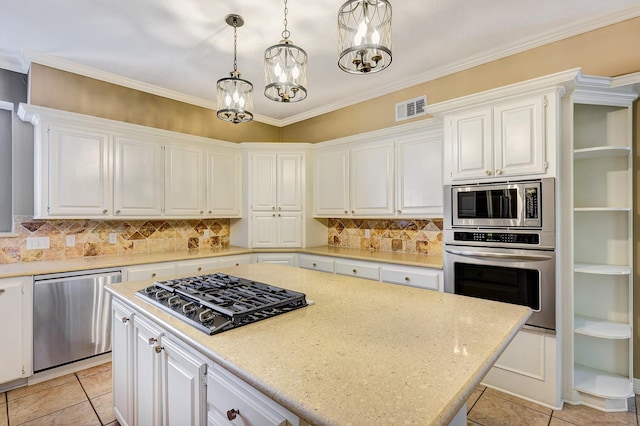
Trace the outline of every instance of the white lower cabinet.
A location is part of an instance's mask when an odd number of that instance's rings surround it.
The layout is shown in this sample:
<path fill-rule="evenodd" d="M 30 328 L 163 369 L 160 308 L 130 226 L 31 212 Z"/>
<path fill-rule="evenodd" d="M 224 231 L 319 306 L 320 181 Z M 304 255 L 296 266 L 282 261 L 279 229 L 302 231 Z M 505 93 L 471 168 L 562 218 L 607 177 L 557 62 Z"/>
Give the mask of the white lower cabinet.
<path fill-rule="evenodd" d="M 257 263 L 265 263 L 280 264 L 290 266 L 297 266 L 296 262 L 297 256 L 295 253 L 263 253 L 257 255 L 256 259 Z"/>
<path fill-rule="evenodd" d="M 380 278 L 380 268 L 378 264 L 370 262 L 361 261 L 346 259 L 340 259 L 335 261 L 335 272 L 338 274 L 359 277 L 378 281 Z"/>
<path fill-rule="evenodd" d="M 123 275 L 125 275 L 127 281 L 131 281 L 155 279 L 175 275 L 177 271 L 175 263 L 169 262 L 165 263 L 159 263 L 139 265 L 123 268 Z"/>
<path fill-rule="evenodd" d="M 521 329 L 485 377 L 482 383 L 487 386 L 515 395 L 520 395 L 554 409 L 561 409 L 562 405 L 558 398 L 560 383 L 558 376 L 558 347 L 555 334 L 548 332 L 527 328 Z"/>
<path fill-rule="evenodd" d="M 217 267 L 218 267 L 218 258 L 205 258 L 193 260 L 185 261 L 181 261 L 177 263 L 177 275 L 201 275 L 209 272 Z"/>
<path fill-rule="evenodd" d="M 129 426 L 134 424 L 133 417 L 133 360 L 132 356 L 133 340 L 133 322 L 134 314 L 132 310 L 113 298 L 112 303 L 112 377 L 114 414 L 121 426 Z"/>
<path fill-rule="evenodd" d="M 298 259 L 299 265 L 302 268 L 316 270 L 324 272 L 335 273 L 334 259 L 327 257 L 300 254 Z"/>
<path fill-rule="evenodd" d="M 384 282 L 405 285 L 439 291 L 443 290 L 443 275 L 442 271 L 396 265 L 383 265 L 380 270 L 380 280 Z"/>
<path fill-rule="evenodd" d="M 4 349 L 0 351 L 0 383 L 28 377 L 31 373 L 32 357 L 31 353 L 32 339 L 32 277 L 19 277 L 17 278 L 9 278 L 0 280 L 0 321 L 3 325 L 0 329 L 0 340 Z"/>
<path fill-rule="evenodd" d="M 297 416 L 285 408 L 276 403 L 218 365 L 213 365 L 207 375 L 207 419 L 208 425 L 220 425 L 238 424 L 262 426 L 282 426 L 286 425 L 297 426 L 300 422 Z"/>
<path fill-rule="evenodd" d="M 302 246 L 302 213 L 294 212 L 286 212 L 268 213 L 252 213 L 252 220 L 253 226 L 252 233 L 253 247 L 258 248 L 282 247 L 285 248 L 296 248 Z"/>
<path fill-rule="evenodd" d="M 224 268 L 236 266 L 245 265 L 252 263 L 252 254 L 244 254 L 242 255 L 235 255 L 220 257 L 218 261 L 218 268 Z"/>
<path fill-rule="evenodd" d="M 134 425 L 160 425 L 162 421 L 161 412 L 161 387 L 160 378 L 161 374 L 160 363 L 160 358 L 156 352 L 156 348 L 163 333 L 160 329 L 136 314 L 133 320 L 133 343 L 132 347 L 133 365 L 133 395 L 135 411 L 134 416 Z"/>

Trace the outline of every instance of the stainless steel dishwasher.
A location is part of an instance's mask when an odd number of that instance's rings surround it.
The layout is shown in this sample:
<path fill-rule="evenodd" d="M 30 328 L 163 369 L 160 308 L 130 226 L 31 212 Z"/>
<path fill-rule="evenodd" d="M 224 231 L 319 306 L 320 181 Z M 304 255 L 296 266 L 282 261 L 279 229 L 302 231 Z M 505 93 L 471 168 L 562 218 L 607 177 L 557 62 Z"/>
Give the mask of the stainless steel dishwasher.
<path fill-rule="evenodd" d="M 117 269 L 102 269 L 96 270 L 34 276 L 34 296 L 33 351 L 34 373 L 111 351 L 111 296 L 103 289 L 106 284 L 121 282 L 121 271 Z"/>

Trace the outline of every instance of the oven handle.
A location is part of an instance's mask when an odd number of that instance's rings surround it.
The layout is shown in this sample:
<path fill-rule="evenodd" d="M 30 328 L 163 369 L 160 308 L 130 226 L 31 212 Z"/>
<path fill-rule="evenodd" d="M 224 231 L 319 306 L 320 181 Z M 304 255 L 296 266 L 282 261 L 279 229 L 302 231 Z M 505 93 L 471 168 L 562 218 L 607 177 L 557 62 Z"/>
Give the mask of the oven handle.
<path fill-rule="evenodd" d="M 520 255 L 502 253 L 486 252 L 482 252 L 464 251 L 445 249 L 447 253 L 469 257 L 492 258 L 523 260 L 541 261 L 546 260 L 551 260 L 553 256 L 541 255 L 534 255 L 518 254 Z"/>

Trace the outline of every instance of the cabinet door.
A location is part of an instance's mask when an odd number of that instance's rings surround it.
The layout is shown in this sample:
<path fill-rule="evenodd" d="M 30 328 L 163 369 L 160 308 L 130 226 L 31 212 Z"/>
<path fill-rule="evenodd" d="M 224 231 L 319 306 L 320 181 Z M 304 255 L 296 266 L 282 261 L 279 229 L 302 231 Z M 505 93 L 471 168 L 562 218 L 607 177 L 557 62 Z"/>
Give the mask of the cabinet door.
<path fill-rule="evenodd" d="M 277 221 L 277 247 L 284 247 L 293 248 L 302 247 L 302 213 L 279 212 L 276 217 Z"/>
<path fill-rule="evenodd" d="M 454 115 L 447 121 L 450 128 L 452 165 L 451 176 L 452 180 L 472 179 L 492 177 L 494 173 L 492 147 L 491 109 L 487 108 Z"/>
<path fill-rule="evenodd" d="M 236 266 L 245 265 L 252 263 L 252 254 L 246 254 L 244 255 L 224 256 L 219 258 L 218 263 L 218 268 L 223 268 Z"/>
<path fill-rule="evenodd" d="M 164 181 L 163 170 L 163 150 L 161 144 L 156 141 L 145 141 L 115 136 L 114 141 L 114 215 L 119 216 L 161 216 L 163 204 Z"/>
<path fill-rule="evenodd" d="M 351 214 L 360 216 L 375 215 L 388 215 L 393 213 L 394 209 L 393 184 L 393 142 L 384 142 L 373 144 L 364 144 L 351 148 L 350 159 L 350 206 Z"/>
<path fill-rule="evenodd" d="M 207 216 L 212 217 L 239 217 L 241 214 L 241 176 L 240 157 L 239 153 L 217 150 L 207 152 L 207 186 L 206 190 L 207 208 Z"/>
<path fill-rule="evenodd" d="M 277 155 L 272 153 L 251 153 L 250 158 L 251 190 L 251 208 L 255 211 L 271 211 L 276 209 L 277 199 Z"/>
<path fill-rule="evenodd" d="M 396 146 L 396 173 L 397 177 L 396 188 L 396 214 L 404 216 L 429 215 L 443 215 L 442 162 L 442 137 L 426 139 L 399 141 Z"/>
<path fill-rule="evenodd" d="M 163 409 L 162 424 L 167 426 L 172 425 L 185 425 L 196 426 L 205 424 L 205 413 L 206 407 L 205 394 L 205 377 L 207 366 L 205 361 L 195 356 L 184 348 L 181 343 L 168 337 L 162 337 L 162 399 Z M 158 423 L 140 423 L 144 424 L 160 424 Z"/>
<path fill-rule="evenodd" d="M 23 278 L 0 279 L 0 321 L 3 325 L 0 329 L 0 338 L 3 348 L 0 352 L 0 384 L 27 376 L 29 372 L 26 363 L 27 352 L 25 350 L 25 340 L 32 340 L 27 321 L 30 315 L 26 315 L 25 309 L 32 304 L 32 300 L 26 300 L 28 293 L 24 290 L 27 284 Z"/>
<path fill-rule="evenodd" d="M 276 247 L 277 243 L 277 219 L 275 213 L 254 213 L 252 216 L 252 247 L 261 248 Z"/>
<path fill-rule="evenodd" d="M 146 280 L 160 278 L 176 274 L 176 264 L 169 262 L 165 263 L 161 263 L 135 266 L 125 268 L 127 280 L 128 281 Z"/>
<path fill-rule="evenodd" d="M 156 352 L 156 346 L 160 345 L 161 331 L 151 323 L 136 315 L 134 319 L 133 357 L 134 361 L 134 389 L 135 425 L 159 425 L 161 421 L 161 384 L 160 380 L 161 370 L 161 358 Z"/>
<path fill-rule="evenodd" d="M 134 406 L 133 399 L 133 343 L 132 339 L 133 333 L 133 318 L 134 312 L 114 299 L 112 302 L 112 334 L 113 332 L 112 363 L 113 409 L 119 423 L 123 426 L 133 425 L 133 410 Z"/>
<path fill-rule="evenodd" d="M 165 214 L 169 216 L 190 217 L 202 217 L 204 213 L 204 161 L 205 152 L 202 146 L 197 145 L 168 143 L 165 150 Z"/>
<path fill-rule="evenodd" d="M 182 261 L 177 263 L 177 275 L 192 275 L 196 274 L 199 275 L 207 273 L 215 269 L 218 265 L 218 260 L 219 259 L 215 258 L 204 259 L 200 259 L 187 261 Z"/>
<path fill-rule="evenodd" d="M 314 212 L 315 216 L 338 217 L 348 214 L 349 204 L 349 153 L 347 148 L 332 150 L 317 150 L 315 157 L 315 177 Z"/>
<path fill-rule="evenodd" d="M 509 175 L 540 174 L 545 172 L 544 145 L 544 96 L 538 96 L 533 98 L 501 104 L 494 107 L 494 143 L 495 167 L 494 174 L 499 175 Z"/>
<path fill-rule="evenodd" d="M 302 201 L 304 181 L 303 176 L 303 154 L 278 154 L 277 159 L 277 210 L 298 211 L 302 211 Z"/>
<path fill-rule="evenodd" d="M 53 216 L 81 217 L 104 216 L 111 213 L 112 195 L 110 164 L 110 149 L 109 134 L 81 128 L 52 125 L 49 128 L 49 165 L 48 187 L 49 194 L 48 215 Z"/>

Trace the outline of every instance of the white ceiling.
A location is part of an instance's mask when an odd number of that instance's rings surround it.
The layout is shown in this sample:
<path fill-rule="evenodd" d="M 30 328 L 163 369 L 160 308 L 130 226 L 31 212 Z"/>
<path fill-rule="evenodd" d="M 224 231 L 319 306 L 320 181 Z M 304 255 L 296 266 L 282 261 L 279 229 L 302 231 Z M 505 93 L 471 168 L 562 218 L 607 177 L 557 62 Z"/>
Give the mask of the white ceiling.
<path fill-rule="evenodd" d="M 256 120 L 275 125 L 286 125 L 520 51 L 640 15 L 640 0 L 411 0 L 393 1 L 393 62 L 387 70 L 371 75 L 350 75 L 337 68 L 337 12 L 344 0 L 288 0 L 288 28 L 293 42 L 308 52 L 308 98 L 301 102 L 286 104 L 277 103 L 264 98 L 263 53 L 267 47 L 280 41 L 283 28 L 283 0 L 64 0 L 0 0 L 0 67 L 26 73 L 30 60 L 215 109 L 215 82 L 233 70 L 233 30 L 223 19 L 229 13 L 241 14 L 246 24 L 238 30 L 238 68 L 243 77 L 254 84 L 254 111 Z"/>

